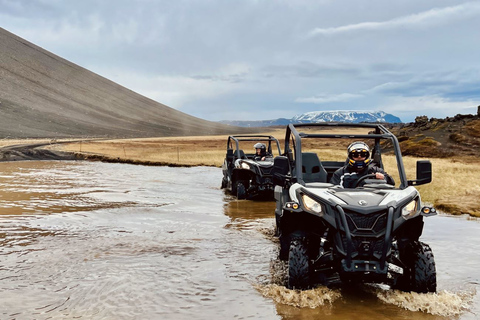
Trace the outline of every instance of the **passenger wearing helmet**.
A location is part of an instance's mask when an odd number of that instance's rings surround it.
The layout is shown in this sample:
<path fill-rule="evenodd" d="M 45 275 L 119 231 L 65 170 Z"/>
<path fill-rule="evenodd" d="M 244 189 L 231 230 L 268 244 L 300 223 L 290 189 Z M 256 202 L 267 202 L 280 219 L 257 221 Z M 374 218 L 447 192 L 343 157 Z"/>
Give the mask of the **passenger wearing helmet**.
<path fill-rule="evenodd" d="M 263 143 L 257 143 L 254 145 L 255 153 L 254 160 L 257 161 L 263 161 L 267 158 L 265 157 L 271 157 L 271 154 L 267 153 L 266 149 L 266 145 Z"/>
<path fill-rule="evenodd" d="M 394 180 L 381 168 L 376 166 L 371 162 L 370 155 L 370 149 L 367 144 L 361 141 L 357 141 L 350 144 L 347 149 L 348 158 L 347 159 L 347 164 L 343 167 L 335 171 L 330 182 L 343 188 L 350 188 L 354 187 L 360 178 L 368 174 L 375 174 L 375 179 L 386 180 L 387 183 L 393 185 L 395 184 Z M 364 180 L 359 186 L 365 184 Z"/>

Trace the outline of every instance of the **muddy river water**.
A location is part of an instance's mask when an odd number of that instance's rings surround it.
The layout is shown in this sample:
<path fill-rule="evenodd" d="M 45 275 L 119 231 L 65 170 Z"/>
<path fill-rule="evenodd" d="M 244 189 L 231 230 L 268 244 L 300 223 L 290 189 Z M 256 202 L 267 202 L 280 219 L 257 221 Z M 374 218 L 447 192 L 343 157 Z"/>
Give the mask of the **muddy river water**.
<path fill-rule="evenodd" d="M 208 167 L 178 168 L 140 166 L 94 162 L 54 161 L 0 162 L 0 319 L 356 319 L 480 319 L 480 220 L 442 215 L 426 219 L 423 240 L 431 245 L 437 264 L 438 294 L 403 293 L 380 287 L 365 286 L 360 288 L 337 290 L 322 288 L 300 292 L 288 290 L 281 284 L 285 276 L 283 266 L 276 260 L 277 244 L 273 236 L 273 202 L 237 201 L 220 189 L 221 169 Z"/>

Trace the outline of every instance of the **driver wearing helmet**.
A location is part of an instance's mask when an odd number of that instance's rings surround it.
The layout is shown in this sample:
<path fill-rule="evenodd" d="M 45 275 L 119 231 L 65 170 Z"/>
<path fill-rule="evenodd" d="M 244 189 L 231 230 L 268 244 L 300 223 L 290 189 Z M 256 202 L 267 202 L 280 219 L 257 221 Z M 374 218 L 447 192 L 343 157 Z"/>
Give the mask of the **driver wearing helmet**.
<path fill-rule="evenodd" d="M 255 153 L 254 160 L 257 161 L 263 161 L 267 158 L 265 157 L 271 157 L 271 154 L 267 153 L 266 149 L 266 145 L 263 143 L 257 143 L 254 145 Z"/>
<path fill-rule="evenodd" d="M 343 188 L 354 188 L 360 178 L 368 174 L 374 174 L 376 179 L 385 180 L 389 184 L 394 185 L 395 183 L 392 177 L 391 177 L 381 168 L 376 166 L 371 162 L 370 155 L 370 149 L 367 144 L 361 141 L 357 141 L 350 144 L 347 149 L 348 157 L 348 163 L 334 172 L 330 182 L 335 185 L 338 185 Z M 359 185 L 360 186 L 364 185 L 366 181 L 362 181 Z"/>

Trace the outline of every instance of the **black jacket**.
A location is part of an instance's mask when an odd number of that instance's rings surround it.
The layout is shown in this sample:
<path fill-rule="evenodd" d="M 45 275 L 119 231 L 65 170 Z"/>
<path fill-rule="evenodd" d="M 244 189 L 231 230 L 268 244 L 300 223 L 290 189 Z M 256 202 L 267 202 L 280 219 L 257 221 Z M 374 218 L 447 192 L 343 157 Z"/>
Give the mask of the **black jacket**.
<path fill-rule="evenodd" d="M 368 174 L 373 174 L 378 172 L 384 174 L 386 180 L 388 184 L 394 185 L 395 183 L 392 177 L 390 177 L 383 169 L 371 164 L 361 171 L 355 171 L 352 167 L 347 165 L 335 171 L 330 181 L 333 185 L 339 185 L 344 188 L 353 188 L 357 181 L 362 177 Z M 366 182 L 364 181 L 360 183 L 360 187 Z"/>
<path fill-rule="evenodd" d="M 266 152 L 259 155 L 255 154 L 253 160 L 257 161 L 261 161 L 263 157 L 267 158 L 271 158 L 273 156 L 270 153 Z"/>

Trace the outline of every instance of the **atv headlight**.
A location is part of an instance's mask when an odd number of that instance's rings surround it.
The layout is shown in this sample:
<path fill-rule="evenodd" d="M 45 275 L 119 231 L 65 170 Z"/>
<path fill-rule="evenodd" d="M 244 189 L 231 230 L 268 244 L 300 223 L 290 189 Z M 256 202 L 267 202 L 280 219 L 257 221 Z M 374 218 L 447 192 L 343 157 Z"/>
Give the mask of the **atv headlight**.
<path fill-rule="evenodd" d="M 408 203 L 407 205 L 402 208 L 402 215 L 405 219 L 409 219 L 416 216 L 418 212 L 418 206 L 419 208 L 418 202 L 418 198 L 417 198 Z"/>
<path fill-rule="evenodd" d="M 322 205 L 307 195 L 303 194 L 301 197 L 303 205 L 307 212 L 308 211 L 314 213 L 318 215 L 323 215 L 324 211 L 323 205 Z"/>
<path fill-rule="evenodd" d="M 250 170 L 250 168 L 251 168 L 249 164 L 245 162 L 241 162 L 241 163 L 240 165 L 242 169 L 245 169 Z"/>

